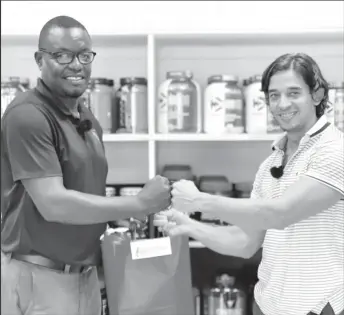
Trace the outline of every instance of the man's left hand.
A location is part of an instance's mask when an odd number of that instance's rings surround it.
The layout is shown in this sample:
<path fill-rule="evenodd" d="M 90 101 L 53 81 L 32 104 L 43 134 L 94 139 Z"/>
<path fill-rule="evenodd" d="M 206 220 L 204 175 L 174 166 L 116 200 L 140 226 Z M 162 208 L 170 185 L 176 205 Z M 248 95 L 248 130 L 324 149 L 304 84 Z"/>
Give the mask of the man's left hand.
<path fill-rule="evenodd" d="M 171 193 L 172 197 L 172 207 L 179 211 L 188 213 L 192 213 L 198 211 L 196 202 L 197 198 L 202 194 L 197 188 L 193 182 L 188 180 L 181 180 L 174 183 L 173 188 Z"/>

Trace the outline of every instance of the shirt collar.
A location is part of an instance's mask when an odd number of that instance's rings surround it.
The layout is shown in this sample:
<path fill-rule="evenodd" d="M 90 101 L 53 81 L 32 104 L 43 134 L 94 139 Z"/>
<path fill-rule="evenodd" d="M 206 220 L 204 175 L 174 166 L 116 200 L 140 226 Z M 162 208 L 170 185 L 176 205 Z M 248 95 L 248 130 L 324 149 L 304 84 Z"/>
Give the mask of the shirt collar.
<path fill-rule="evenodd" d="M 306 143 L 309 139 L 317 134 L 325 127 L 325 125 L 329 124 L 326 115 L 322 115 L 312 127 L 306 132 L 305 136 L 301 139 L 300 144 L 302 144 Z M 287 139 L 287 132 L 284 132 L 281 136 L 274 141 L 272 145 L 272 150 L 279 149 L 284 150 Z"/>
<path fill-rule="evenodd" d="M 36 88 L 35 86 L 36 91 L 49 101 L 47 105 L 52 106 L 56 109 L 61 112 L 65 115 L 67 116 L 71 116 L 74 118 L 80 119 L 80 116 L 78 117 L 70 111 L 70 110 L 58 96 L 53 94 L 53 93 L 49 87 L 45 84 L 41 78 L 38 78 Z M 82 108 L 82 107 L 79 102 L 78 107 L 78 111 L 80 115 Z"/>

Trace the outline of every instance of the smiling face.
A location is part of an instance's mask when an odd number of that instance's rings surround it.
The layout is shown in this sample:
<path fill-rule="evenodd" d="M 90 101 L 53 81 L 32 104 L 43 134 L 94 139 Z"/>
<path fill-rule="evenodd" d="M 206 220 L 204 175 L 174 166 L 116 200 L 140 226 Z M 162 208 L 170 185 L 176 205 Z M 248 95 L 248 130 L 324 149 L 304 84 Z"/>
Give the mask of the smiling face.
<path fill-rule="evenodd" d="M 298 73 L 293 70 L 286 70 L 275 73 L 271 78 L 268 90 L 268 95 L 270 111 L 277 121 L 282 129 L 290 133 L 300 133 L 304 134 L 314 125 L 317 120 L 315 107 L 320 103 L 315 101 L 309 87 Z"/>
<path fill-rule="evenodd" d="M 36 61 L 40 68 L 42 80 L 53 92 L 64 98 L 77 98 L 83 94 L 87 87 L 91 74 L 91 64 L 84 65 L 83 66 L 75 56 L 74 60 L 69 64 L 60 65 L 51 55 L 43 52 L 38 52 L 36 55 Z M 49 32 L 44 43 L 44 50 L 54 53 L 67 52 L 72 52 L 76 54 L 80 52 L 87 52 L 92 51 L 91 39 L 86 30 L 79 27 L 64 28 L 60 27 L 54 27 Z"/>

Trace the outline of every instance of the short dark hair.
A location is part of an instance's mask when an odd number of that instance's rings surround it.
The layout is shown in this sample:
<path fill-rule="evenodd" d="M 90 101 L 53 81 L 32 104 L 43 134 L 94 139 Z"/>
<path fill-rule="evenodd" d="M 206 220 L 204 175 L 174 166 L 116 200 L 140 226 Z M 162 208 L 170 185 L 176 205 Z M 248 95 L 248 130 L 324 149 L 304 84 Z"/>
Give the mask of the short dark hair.
<path fill-rule="evenodd" d="M 39 37 L 38 48 L 44 48 L 44 44 L 47 36 L 51 29 L 56 28 L 67 28 L 65 29 L 77 27 L 82 29 L 86 31 L 89 37 L 90 36 L 85 26 L 78 21 L 68 16 L 57 16 L 48 21 L 43 27 L 40 33 Z"/>
<path fill-rule="evenodd" d="M 316 108 L 316 116 L 319 118 L 324 114 L 325 110 L 328 106 L 328 98 L 329 84 L 324 78 L 316 61 L 308 55 L 304 53 L 295 53 L 291 54 L 285 54 L 279 57 L 267 67 L 263 74 L 262 79 L 261 86 L 266 98 L 267 104 L 269 104 L 268 95 L 268 91 L 271 77 L 278 72 L 292 69 L 302 76 L 303 79 L 310 89 L 311 93 L 315 92 L 320 88 L 324 88 L 324 95 L 320 103 Z"/>

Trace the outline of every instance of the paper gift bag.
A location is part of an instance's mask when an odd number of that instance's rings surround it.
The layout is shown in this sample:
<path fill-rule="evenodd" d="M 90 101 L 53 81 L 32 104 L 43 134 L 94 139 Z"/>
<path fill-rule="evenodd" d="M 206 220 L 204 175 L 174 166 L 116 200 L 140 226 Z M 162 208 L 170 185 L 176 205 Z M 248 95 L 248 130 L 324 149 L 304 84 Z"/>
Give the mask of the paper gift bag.
<path fill-rule="evenodd" d="M 110 315 L 194 315 L 194 310 L 191 277 L 190 256 L 187 237 L 164 238 L 131 241 L 129 235 L 113 233 L 109 235 L 105 235 L 102 241 L 102 252 L 105 282 Z"/>

